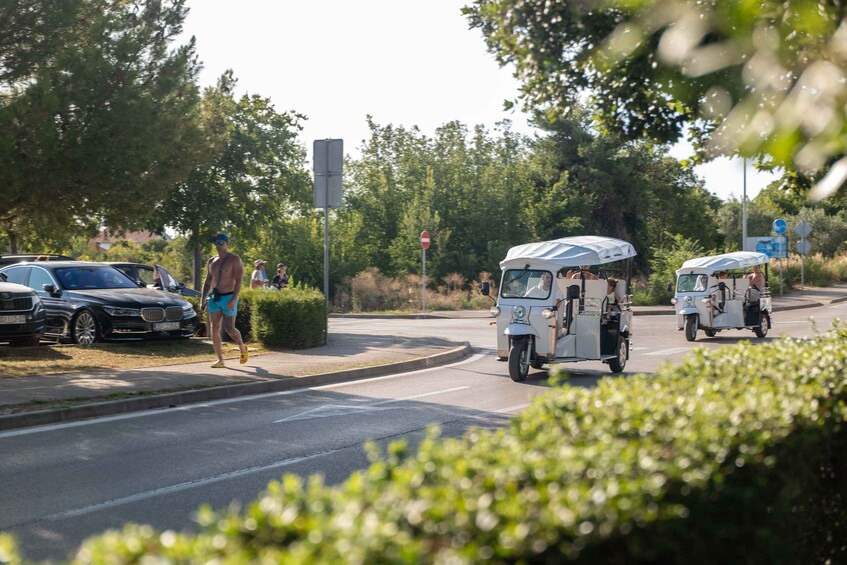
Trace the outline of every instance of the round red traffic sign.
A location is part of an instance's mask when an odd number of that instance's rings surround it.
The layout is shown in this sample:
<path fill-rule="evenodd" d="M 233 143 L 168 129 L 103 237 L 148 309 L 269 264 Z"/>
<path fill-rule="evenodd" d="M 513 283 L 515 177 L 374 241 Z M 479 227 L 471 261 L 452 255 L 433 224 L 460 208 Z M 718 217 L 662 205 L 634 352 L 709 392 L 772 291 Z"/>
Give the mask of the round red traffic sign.
<path fill-rule="evenodd" d="M 423 249 L 428 249 L 430 246 L 430 236 L 428 232 L 429 231 L 423 231 L 420 236 L 420 242 Z"/>

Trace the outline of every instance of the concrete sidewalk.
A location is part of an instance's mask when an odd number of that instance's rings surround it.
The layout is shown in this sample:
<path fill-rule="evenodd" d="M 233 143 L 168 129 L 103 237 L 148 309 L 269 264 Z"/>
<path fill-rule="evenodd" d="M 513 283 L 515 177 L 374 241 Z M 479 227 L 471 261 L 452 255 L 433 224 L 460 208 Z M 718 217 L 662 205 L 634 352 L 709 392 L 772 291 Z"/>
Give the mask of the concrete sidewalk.
<path fill-rule="evenodd" d="M 236 360 L 227 360 L 227 369 L 210 369 L 213 352 L 209 344 L 209 361 L 120 371 L 114 370 L 0 378 L 0 430 L 55 423 L 139 410 L 173 407 L 191 403 L 285 390 L 300 387 L 324 385 L 425 368 L 458 360 L 472 353 L 468 343 L 460 344 L 437 338 L 420 338 L 397 336 L 377 336 L 348 333 L 330 333 L 326 345 L 302 351 L 266 353 L 254 356 L 243 366 Z"/>
<path fill-rule="evenodd" d="M 197 402 L 349 381 L 419 369 L 458 360 L 472 353 L 469 343 L 460 344 L 434 337 L 421 338 L 332 332 L 325 346 L 294 352 L 274 352 L 254 356 L 244 365 L 228 359 L 226 369 L 210 369 L 209 361 L 122 371 L 108 370 L 10 378 L 0 378 L 0 430 L 61 422 L 138 410 L 172 407 Z M 773 299 L 774 311 L 808 308 L 847 301 L 847 284 L 826 288 L 809 287 Z M 331 316 L 342 318 L 484 318 L 489 316 L 487 309 L 399 315 L 348 314 Z M 673 306 L 634 307 L 636 315 L 674 315 Z M 213 356 L 210 344 L 209 359 Z"/>

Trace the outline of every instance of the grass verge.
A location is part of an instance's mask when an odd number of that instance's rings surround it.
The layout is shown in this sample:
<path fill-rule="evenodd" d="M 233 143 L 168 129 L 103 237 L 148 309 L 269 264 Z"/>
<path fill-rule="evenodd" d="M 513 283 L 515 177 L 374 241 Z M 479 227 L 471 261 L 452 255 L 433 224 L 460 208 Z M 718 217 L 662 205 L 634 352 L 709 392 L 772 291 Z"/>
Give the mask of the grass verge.
<path fill-rule="evenodd" d="M 140 341 L 115 344 L 105 343 L 86 348 L 75 346 L 45 346 L 30 348 L 0 348 L 0 378 L 5 378 L 107 369 L 124 370 L 214 360 L 214 353 L 210 342 L 199 339 L 165 341 Z M 234 344 L 224 343 L 224 359 L 234 359 L 238 357 L 238 348 Z M 261 344 L 252 342 L 247 344 L 251 354 L 268 351 Z"/>

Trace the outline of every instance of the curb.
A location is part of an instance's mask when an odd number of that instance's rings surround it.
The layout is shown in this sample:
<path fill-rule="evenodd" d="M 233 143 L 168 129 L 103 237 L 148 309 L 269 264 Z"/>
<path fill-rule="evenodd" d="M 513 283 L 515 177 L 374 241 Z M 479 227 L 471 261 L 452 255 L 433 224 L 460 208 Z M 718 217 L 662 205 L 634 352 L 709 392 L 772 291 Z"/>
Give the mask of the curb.
<path fill-rule="evenodd" d="M 0 416 L 0 431 L 28 427 L 60 423 L 130 412 L 162 408 L 170 408 L 188 404 L 260 394 L 353 381 L 428 368 L 453 362 L 471 355 L 472 349 L 468 341 L 459 346 L 444 352 L 421 358 L 375 366 L 255 383 L 228 385 L 174 393 L 168 393 L 114 401 L 100 402 L 53 410 L 45 410 Z"/>

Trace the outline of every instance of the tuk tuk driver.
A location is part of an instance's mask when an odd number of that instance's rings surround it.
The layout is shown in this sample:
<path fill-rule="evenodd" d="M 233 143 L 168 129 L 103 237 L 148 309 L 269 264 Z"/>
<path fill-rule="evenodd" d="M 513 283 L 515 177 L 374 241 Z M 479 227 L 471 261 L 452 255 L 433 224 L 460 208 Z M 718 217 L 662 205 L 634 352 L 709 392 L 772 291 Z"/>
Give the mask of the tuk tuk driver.
<path fill-rule="evenodd" d="M 549 296 L 553 279 L 551 272 L 544 272 L 538 284 L 528 289 L 524 296 L 524 297 L 535 298 L 545 298 Z M 564 294 L 557 284 L 555 287 L 555 305 L 558 305 L 564 298 Z"/>

